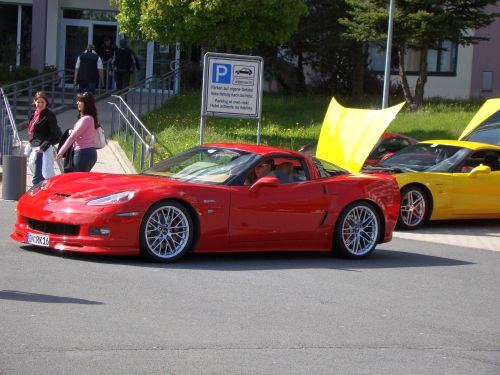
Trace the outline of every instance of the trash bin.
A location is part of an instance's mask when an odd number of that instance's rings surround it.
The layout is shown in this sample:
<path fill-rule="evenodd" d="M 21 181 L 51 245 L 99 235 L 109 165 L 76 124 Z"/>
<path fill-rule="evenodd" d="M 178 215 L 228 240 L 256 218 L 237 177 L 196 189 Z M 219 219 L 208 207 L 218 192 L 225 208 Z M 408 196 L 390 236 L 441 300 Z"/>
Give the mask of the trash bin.
<path fill-rule="evenodd" d="M 3 155 L 2 162 L 3 171 L 2 184 L 2 198 L 5 200 L 18 200 L 26 190 L 27 168 L 27 157 L 24 155 Z"/>

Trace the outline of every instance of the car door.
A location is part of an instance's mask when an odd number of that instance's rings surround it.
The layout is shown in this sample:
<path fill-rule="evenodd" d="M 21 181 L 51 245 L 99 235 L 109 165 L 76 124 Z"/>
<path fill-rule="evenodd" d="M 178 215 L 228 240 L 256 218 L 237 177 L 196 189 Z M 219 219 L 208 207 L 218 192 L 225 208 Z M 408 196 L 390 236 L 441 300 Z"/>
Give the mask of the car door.
<path fill-rule="evenodd" d="M 459 217 L 462 216 L 481 217 L 482 213 L 486 218 L 492 214 L 500 214 L 500 170 L 493 170 L 488 173 L 470 173 L 470 169 L 478 165 L 487 165 L 486 159 L 492 155 L 496 155 L 500 161 L 500 152 L 495 151 L 482 150 L 471 155 L 462 168 L 462 171 L 453 174 L 453 213 Z"/>
<path fill-rule="evenodd" d="M 324 218 L 327 201 L 324 192 L 322 180 L 309 180 L 304 174 L 299 180 L 286 183 L 280 183 L 278 178 L 269 176 L 263 178 L 262 181 L 269 181 L 259 187 L 259 180 L 252 186 L 234 186 L 231 191 L 231 200 L 229 224 L 229 242 L 236 247 L 261 243 L 273 247 L 273 242 L 278 248 L 283 241 L 289 243 L 295 241 L 314 243 L 326 241 L 325 229 L 321 227 Z"/>
<path fill-rule="evenodd" d="M 321 231 L 320 227 L 325 215 L 325 208 L 326 202 L 321 181 L 307 181 L 298 183 L 280 184 L 276 186 L 264 186 L 254 193 L 249 186 L 243 186 L 235 187 L 231 193 L 231 200 L 229 234 L 230 245 L 241 244 L 245 243 L 314 240 L 313 236 L 317 236 Z"/>

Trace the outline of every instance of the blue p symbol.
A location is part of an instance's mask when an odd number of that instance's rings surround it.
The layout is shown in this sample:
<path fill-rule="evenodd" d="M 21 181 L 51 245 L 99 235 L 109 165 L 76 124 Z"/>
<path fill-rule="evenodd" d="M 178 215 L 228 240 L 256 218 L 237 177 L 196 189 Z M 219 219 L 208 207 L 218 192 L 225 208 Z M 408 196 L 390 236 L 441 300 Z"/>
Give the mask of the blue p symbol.
<path fill-rule="evenodd" d="M 213 64 L 212 75 L 212 83 L 217 83 L 228 84 L 230 83 L 231 73 L 231 65 L 229 64 L 219 64 L 215 63 Z"/>

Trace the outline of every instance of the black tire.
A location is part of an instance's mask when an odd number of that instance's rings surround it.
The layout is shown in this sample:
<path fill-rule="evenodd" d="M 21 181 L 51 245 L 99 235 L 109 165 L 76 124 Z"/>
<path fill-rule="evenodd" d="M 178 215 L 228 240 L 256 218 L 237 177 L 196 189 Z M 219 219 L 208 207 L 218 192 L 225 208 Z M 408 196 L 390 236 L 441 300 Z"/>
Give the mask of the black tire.
<path fill-rule="evenodd" d="M 171 262 L 178 259 L 184 255 L 189 251 L 193 241 L 194 231 L 193 221 L 187 209 L 180 203 L 173 201 L 163 201 L 152 206 L 145 215 L 141 224 L 140 233 L 140 247 L 142 255 L 151 260 L 162 262 Z"/>
<path fill-rule="evenodd" d="M 427 219 L 430 207 L 429 204 L 429 200 L 426 192 L 421 188 L 417 186 L 406 186 L 401 191 L 401 203 L 397 226 L 402 229 L 409 230 L 413 230 L 419 227 L 425 223 Z"/>
<path fill-rule="evenodd" d="M 360 259 L 369 255 L 375 248 L 379 241 L 381 227 L 381 223 L 379 215 L 375 208 L 369 203 L 360 201 L 352 203 L 344 209 L 339 217 L 334 231 L 333 250 L 334 255 L 352 259 Z"/>

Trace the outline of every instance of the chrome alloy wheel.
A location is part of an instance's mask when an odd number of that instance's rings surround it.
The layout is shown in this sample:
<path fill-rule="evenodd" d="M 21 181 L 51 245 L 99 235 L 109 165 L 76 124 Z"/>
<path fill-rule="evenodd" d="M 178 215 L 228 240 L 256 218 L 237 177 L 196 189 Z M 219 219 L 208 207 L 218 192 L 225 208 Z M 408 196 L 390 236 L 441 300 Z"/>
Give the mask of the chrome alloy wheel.
<path fill-rule="evenodd" d="M 342 224 L 342 241 L 347 251 L 353 255 L 358 256 L 362 256 L 372 251 L 377 243 L 379 232 L 379 224 L 375 211 L 369 207 L 364 205 L 356 205 L 349 211 L 348 211 Z"/>
<path fill-rule="evenodd" d="M 144 237 L 146 245 L 151 252 L 158 257 L 164 259 L 169 259 L 174 257 L 184 251 L 188 243 L 190 236 L 190 227 L 188 219 L 185 213 L 179 207 L 168 205 L 158 207 L 150 214 L 146 222 L 144 233 Z"/>
<path fill-rule="evenodd" d="M 403 195 L 401 201 L 400 213 L 400 217 L 404 225 L 409 228 L 413 228 L 418 226 L 424 221 L 427 210 L 427 206 L 426 199 L 423 192 L 419 189 L 408 189 Z"/>

